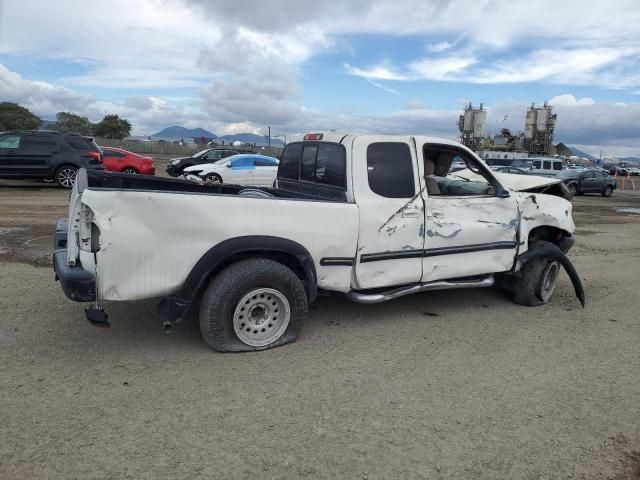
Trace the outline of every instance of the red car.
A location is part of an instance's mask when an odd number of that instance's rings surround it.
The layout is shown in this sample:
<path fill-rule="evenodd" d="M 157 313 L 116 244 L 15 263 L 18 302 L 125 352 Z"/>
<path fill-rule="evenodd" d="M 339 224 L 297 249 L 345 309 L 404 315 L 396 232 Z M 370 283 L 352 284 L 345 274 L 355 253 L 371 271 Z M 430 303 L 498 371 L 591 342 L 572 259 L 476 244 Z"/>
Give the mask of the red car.
<path fill-rule="evenodd" d="M 152 158 L 139 155 L 119 148 L 107 147 L 101 147 L 103 154 L 103 165 L 106 170 L 113 172 L 119 172 L 133 174 L 155 175 L 155 169 Z"/>

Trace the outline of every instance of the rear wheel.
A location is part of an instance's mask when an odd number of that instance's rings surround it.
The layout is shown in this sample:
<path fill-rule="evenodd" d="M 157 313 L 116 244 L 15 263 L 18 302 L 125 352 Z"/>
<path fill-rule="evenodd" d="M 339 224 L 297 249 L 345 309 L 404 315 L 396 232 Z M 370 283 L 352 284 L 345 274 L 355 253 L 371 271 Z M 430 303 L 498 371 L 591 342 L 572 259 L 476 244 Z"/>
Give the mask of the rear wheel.
<path fill-rule="evenodd" d="M 613 192 L 613 188 L 610 186 L 606 186 L 602 194 L 603 197 L 611 197 L 611 196 Z"/>
<path fill-rule="evenodd" d="M 568 185 L 568 188 L 572 196 L 576 196 L 576 195 L 578 192 L 577 185 L 573 183 Z"/>
<path fill-rule="evenodd" d="M 122 173 L 129 174 L 136 174 L 138 173 L 135 169 L 131 167 L 128 167 L 124 169 L 123 168 Z"/>
<path fill-rule="evenodd" d="M 203 296 L 200 308 L 200 324 L 202 335 L 207 344 L 216 350 L 226 352 L 252 351 L 268 349 L 294 341 L 298 338 L 307 312 L 307 302 L 305 290 L 301 281 L 292 270 L 273 260 L 261 258 L 254 258 L 240 261 L 231 265 L 214 277 Z"/>
<path fill-rule="evenodd" d="M 222 179 L 219 175 L 214 173 L 209 173 L 211 174 L 206 174 L 204 177 L 204 182 L 208 184 L 219 184 L 223 183 Z"/>
<path fill-rule="evenodd" d="M 54 176 L 55 182 L 61 187 L 69 189 L 73 187 L 77 174 L 78 168 L 74 166 L 70 165 L 64 165 L 57 170 Z"/>

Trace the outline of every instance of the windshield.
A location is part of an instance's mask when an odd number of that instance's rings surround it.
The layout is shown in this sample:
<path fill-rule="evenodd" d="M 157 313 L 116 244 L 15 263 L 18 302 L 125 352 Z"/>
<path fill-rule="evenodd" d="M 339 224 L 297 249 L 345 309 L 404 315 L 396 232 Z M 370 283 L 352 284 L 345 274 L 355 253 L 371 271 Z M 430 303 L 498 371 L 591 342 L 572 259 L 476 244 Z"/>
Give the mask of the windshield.
<path fill-rule="evenodd" d="M 191 156 L 194 158 L 198 158 L 200 157 L 211 150 L 212 149 L 205 149 Z"/>

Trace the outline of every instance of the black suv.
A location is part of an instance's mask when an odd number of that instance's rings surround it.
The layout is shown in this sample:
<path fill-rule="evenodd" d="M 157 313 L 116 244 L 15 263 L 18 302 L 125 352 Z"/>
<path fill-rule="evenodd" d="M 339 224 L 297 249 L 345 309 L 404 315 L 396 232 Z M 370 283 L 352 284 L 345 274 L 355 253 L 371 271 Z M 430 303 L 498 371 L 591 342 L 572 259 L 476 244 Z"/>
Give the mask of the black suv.
<path fill-rule="evenodd" d="M 103 170 L 101 150 L 91 138 L 78 135 L 44 131 L 9 131 L 0 133 L 0 179 L 29 179 L 52 180 L 65 189 L 73 187 L 77 171 L 81 168 Z"/>
<path fill-rule="evenodd" d="M 237 154 L 246 153 L 255 154 L 256 152 L 252 150 L 242 149 L 228 149 L 215 147 L 203 150 L 189 157 L 176 158 L 169 161 L 166 168 L 167 173 L 173 177 L 177 177 L 182 174 L 185 168 L 195 165 L 207 163 L 214 163 L 220 160 Z"/>

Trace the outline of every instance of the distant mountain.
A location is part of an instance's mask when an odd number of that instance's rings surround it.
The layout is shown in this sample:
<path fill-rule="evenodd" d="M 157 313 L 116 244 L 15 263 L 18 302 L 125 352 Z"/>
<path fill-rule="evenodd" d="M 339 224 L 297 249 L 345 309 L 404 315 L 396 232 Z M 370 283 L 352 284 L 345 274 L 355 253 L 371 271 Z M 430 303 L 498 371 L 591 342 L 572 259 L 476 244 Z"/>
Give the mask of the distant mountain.
<path fill-rule="evenodd" d="M 589 160 L 596 160 L 597 158 L 589 154 L 574 147 L 569 147 L 569 149 L 574 153 L 572 154 L 582 158 L 583 157 L 588 159 Z"/>
<path fill-rule="evenodd" d="M 180 126 L 172 126 L 164 129 L 150 136 L 153 137 L 178 138 L 189 138 L 194 137 L 198 138 L 202 137 L 214 139 L 218 137 L 213 133 L 201 128 L 190 129 Z"/>
<path fill-rule="evenodd" d="M 224 141 L 226 145 L 237 141 L 245 143 L 254 144 L 257 146 L 268 146 L 268 140 L 266 136 L 258 135 L 250 133 L 238 133 L 240 134 L 228 135 L 220 136 L 215 139 L 216 143 L 220 144 Z M 271 137 L 271 146 L 280 147 L 284 145 L 283 141 L 279 139 Z"/>

